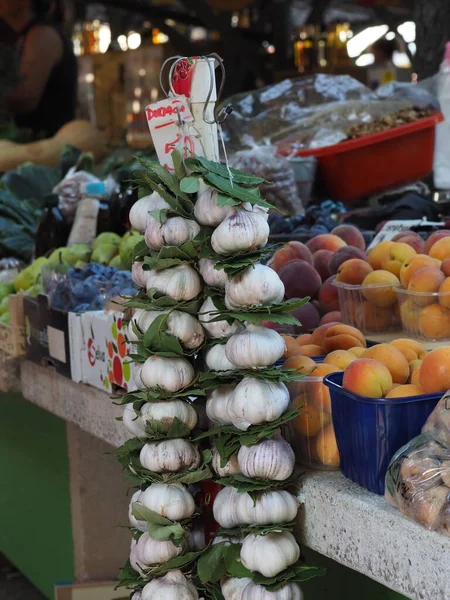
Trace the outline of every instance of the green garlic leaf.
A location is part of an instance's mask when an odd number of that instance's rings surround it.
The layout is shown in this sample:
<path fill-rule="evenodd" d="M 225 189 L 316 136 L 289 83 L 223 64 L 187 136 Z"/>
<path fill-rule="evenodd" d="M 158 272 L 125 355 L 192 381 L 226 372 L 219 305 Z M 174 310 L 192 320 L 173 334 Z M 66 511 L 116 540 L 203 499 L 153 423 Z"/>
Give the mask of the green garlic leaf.
<path fill-rule="evenodd" d="M 189 176 L 184 178 L 180 182 L 180 187 L 181 191 L 189 194 L 194 193 L 198 193 L 200 186 L 199 178 L 196 176 Z"/>

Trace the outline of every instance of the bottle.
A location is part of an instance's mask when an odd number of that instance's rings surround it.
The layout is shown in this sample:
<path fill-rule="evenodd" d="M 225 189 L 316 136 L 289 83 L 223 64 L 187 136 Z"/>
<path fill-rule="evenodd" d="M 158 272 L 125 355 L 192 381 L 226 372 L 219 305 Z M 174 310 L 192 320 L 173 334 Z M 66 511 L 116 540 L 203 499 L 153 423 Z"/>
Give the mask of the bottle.
<path fill-rule="evenodd" d="M 58 206 L 60 197 L 56 194 L 50 194 L 44 197 L 44 209 L 38 226 L 35 249 L 35 258 L 45 255 L 54 249 L 65 246 L 70 230 L 70 226 L 61 212 Z"/>
<path fill-rule="evenodd" d="M 79 243 L 91 245 L 97 234 L 97 224 L 100 207 L 100 199 L 104 198 L 106 194 L 106 187 L 104 182 L 98 182 L 83 184 L 82 189 L 83 198 L 78 203 L 75 217 L 68 241 L 67 246 L 71 246 Z"/>
<path fill-rule="evenodd" d="M 437 96 L 440 103 L 441 110 L 446 120 L 436 126 L 436 137 L 434 161 L 434 184 L 437 189 L 441 189 L 450 190 L 450 82 L 450 41 L 446 45 L 446 49 L 444 57 L 438 76 L 438 82 L 437 86 L 438 90 Z"/>

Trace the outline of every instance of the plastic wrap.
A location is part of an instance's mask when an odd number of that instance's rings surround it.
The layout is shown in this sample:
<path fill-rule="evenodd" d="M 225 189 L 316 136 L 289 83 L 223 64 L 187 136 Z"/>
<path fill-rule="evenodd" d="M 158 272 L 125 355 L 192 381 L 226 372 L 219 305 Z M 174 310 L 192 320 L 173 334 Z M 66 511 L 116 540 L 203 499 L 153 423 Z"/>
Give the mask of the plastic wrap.
<path fill-rule="evenodd" d="M 401 448 L 393 458 L 389 467 L 386 478 L 386 497 L 387 501 L 420 524 L 430 530 L 438 530 L 450 536 L 450 393 L 447 392 L 428 419 L 423 429 L 423 433 Z"/>

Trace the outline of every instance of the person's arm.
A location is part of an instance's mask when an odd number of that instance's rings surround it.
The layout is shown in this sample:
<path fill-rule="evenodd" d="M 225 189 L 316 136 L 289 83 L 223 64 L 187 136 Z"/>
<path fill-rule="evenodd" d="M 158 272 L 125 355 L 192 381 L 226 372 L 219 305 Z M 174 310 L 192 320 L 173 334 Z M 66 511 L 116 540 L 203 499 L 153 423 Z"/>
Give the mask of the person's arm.
<path fill-rule="evenodd" d="M 8 103 L 13 113 L 29 113 L 36 109 L 42 97 L 44 90 L 53 68 L 62 59 L 63 49 L 62 39 L 52 27 L 44 25 L 32 27 L 26 38 L 22 54 L 20 69 L 20 82 Z"/>

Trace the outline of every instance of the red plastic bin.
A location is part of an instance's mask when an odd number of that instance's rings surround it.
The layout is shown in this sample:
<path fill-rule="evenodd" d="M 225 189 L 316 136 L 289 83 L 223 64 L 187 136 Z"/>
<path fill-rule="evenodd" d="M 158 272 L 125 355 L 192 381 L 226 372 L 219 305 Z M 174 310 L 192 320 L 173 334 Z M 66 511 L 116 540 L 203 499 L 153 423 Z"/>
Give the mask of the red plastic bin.
<path fill-rule="evenodd" d="M 349 202 L 398 186 L 422 179 L 431 173 L 433 166 L 435 139 L 435 126 L 445 119 L 440 112 L 435 112 L 429 117 L 388 130 L 323 148 L 297 151 L 296 156 L 315 156 L 318 161 L 318 176 L 324 191 L 334 200 Z M 278 145 L 278 152 L 287 157 L 290 153 L 290 149 L 285 142 Z"/>

